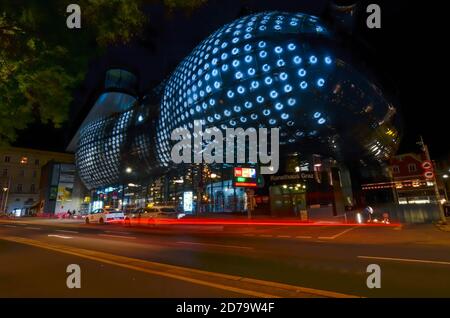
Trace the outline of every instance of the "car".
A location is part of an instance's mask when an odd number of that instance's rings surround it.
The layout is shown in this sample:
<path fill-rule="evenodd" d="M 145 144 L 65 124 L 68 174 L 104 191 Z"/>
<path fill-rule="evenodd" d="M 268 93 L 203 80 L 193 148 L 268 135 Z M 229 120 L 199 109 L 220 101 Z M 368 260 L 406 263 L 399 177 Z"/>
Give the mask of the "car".
<path fill-rule="evenodd" d="M 97 223 L 101 224 L 108 223 L 116 223 L 116 222 L 120 223 L 124 221 L 125 217 L 123 212 L 118 210 L 101 208 L 91 211 L 85 218 L 85 222 L 86 224 L 93 223 Z"/>
<path fill-rule="evenodd" d="M 171 206 L 152 206 L 154 207 L 140 208 L 136 209 L 130 213 L 125 216 L 125 224 L 131 224 L 132 220 L 136 220 L 137 223 L 155 224 L 160 220 L 178 219 L 184 216 L 184 214 L 178 212 L 175 207 Z"/>

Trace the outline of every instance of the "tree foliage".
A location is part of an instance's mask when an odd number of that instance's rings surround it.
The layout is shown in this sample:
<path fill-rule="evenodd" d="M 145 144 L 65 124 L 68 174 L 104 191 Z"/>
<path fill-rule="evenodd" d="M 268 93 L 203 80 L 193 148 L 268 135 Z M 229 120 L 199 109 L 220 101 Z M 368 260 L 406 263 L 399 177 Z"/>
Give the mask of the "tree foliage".
<path fill-rule="evenodd" d="M 66 6 L 72 2 L 68 0 L 48 0 L 8 1 L 0 0 L 0 147 L 13 142 L 17 137 L 18 130 L 26 128 L 32 122 L 52 123 L 57 128 L 67 120 L 69 106 L 72 101 L 73 91 L 83 80 L 88 68 L 88 62 L 111 45 L 124 44 L 137 37 L 150 18 L 142 11 L 146 4 L 162 3 L 170 10 L 179 9 L 190 11 L 202 5 L 207 0 L 77 0 L 82 10 L 82 29 L 72 30 L 66 29 Z"/>

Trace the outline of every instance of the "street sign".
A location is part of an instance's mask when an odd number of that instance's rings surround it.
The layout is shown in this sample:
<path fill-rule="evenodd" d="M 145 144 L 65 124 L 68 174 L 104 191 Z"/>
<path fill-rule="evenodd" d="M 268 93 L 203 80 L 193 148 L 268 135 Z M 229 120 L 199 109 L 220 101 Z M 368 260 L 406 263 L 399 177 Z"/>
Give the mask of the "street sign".
<path fill-rule="evenodd" d="M 433 179 L 434 177 L 433 166 L 431 161 L 429 160 L 424 160 L 421 165 L 424 170 L 423 176 L 427 179 Z"/>
<path fill-rule="evenodd" d="M 431 161 L 427 160 L 423 162 L 422 163 L 421 165 L 424 170 L 429 170 L 433 169 L 433 167 Z"/>
<path fill-rule="evenodd" d="M 429 179 L 433 179 L 434 178 L 434 174 L 433 171 L 425 171 L 427 172 L 423 172 L 425 173 L 423 174 L 425 178 Z"/>

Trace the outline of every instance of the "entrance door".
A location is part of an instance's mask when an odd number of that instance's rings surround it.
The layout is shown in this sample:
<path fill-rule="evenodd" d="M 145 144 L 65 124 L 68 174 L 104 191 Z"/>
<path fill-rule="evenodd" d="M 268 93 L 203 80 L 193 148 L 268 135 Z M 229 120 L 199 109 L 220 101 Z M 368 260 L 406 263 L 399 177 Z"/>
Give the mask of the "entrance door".
<path fill-rule="evenodd" d="M 276 216 L 285 217 L 296 217 L 300 218 L 302 211 L 306 211 L 306 194 L 304 190 L 298 187 L 294 186 L 275 186 L 270 186 L 270 192 L 271 214 Z"/>

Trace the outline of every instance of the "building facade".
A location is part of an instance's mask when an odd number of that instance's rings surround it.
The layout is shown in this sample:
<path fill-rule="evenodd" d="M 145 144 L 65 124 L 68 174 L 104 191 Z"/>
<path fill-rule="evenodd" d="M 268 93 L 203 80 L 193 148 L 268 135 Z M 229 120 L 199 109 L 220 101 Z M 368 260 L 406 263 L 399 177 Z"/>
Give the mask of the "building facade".
<path fill-rule="evenodd" d="M 37 205 L 39 201 L 39 192 L 41 173 L 41 168 L 47 164 L 51 160 L 73 164 L 75 158 L 72 154 L 13 147 L 9 147 L 0 149 L 0 180 L 1 188 L 0 211 L 4 213 L 13 213 L 18 216 L 29 214 L 33 210 L 37 210 Z"/>
<path fill-rule="evenodd" d="M 76 173 L 75 164 L 71 163 L 56 162 L 52 160 L 42 167 L 41 177 L 39 191 L 39 203 L 37 213 L 41 215 L 58 215 L 65 214 L 70 211 L 71 212 L 82 213 L 86 211 L 90 198 L 90 194 L 84 186 Z"/>
<path fill-rule="evenodd" d="M 67 150 L 76 152 L 77 169 L 86 187 L 92 191 L 91 208 L 108 205 L 124 209 L 147 204 L 174 204 L 190 213 L 245 212 L 250 208 L 268 215 L 307 217 L 336 217 L 344 213 L 346 206 L 354 204 L 352 184 L 348 167 L 349 163 L 379 164 L 394 155 L 400 139 L 397 109 L 376 84 L 336 41 L 338 37 L 319 18 L 299 13 L 268 12 L 243 17 L 224 26 L 205 39 L 183 60 L 164 84 L 161 93 L 155 98 L 150 95 L 142 96 L 136 90 L 138 78 L 127 70 L 114 69 L 107 72 L 104 89 L 76 132 Z M 182 138 L 195 138 L 201 135 L 203 143 L 189 148 L 193 157 L 209 147 L 214 147 L 211 136 L 218 130 L 225 132 L 227 128 L 242 128 L 246 133 L 261 128 L 279 128 L 280 165 L 275 174 L 261 175 L 260 170 L 264 163 L 250 160 L 238 164 L 237 154 L 249 153 L 247 142 L 235 143 L 232 163 L 212 163 L 174 164 L 170 153 L 177 142 L 172 135 Z M 203 129 L 198 134 L 196 125 L 201 125 Z M 240 175 L 245 170 L 246 177 Z"/>
<path fill-rule="evenodd" d="M 386 174 L 385 179 L 380 182 L 375 182 L 363 184 L 362 188 L 368 201 L 369 205 L 377 206 L 396 214 L 398 219 L 404 221 L 419 222 L 417 223 L 439 220 L 439 205 L 443 204 L 447 201 L 447 197 L 445 173 L 440 172 L 446 166 L 437 162 L 428 160 L 424 152 L 417 153 L 408 153 L 395 155 L 390 160 L 385 170 Z"/>

